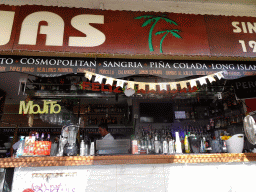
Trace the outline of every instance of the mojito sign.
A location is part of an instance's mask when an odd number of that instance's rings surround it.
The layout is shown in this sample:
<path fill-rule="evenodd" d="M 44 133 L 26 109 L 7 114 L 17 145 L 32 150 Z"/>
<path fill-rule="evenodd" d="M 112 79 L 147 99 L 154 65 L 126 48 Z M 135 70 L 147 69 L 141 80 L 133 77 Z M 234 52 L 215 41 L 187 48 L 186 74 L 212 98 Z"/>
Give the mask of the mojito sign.
<path fill-rule="evenodd" d="M 41 111 L 41 107 L 37 104 L 33 104 L 33 101 L 28 101 L 28 103 L 27 103 L 24 101 L 20 101 L 19 114 L 56 114 L 60 112 L 61 111 L 61 107 L 58 103 L 57 105 L 57 101 L 48 101 L 44 100 L 43 108 Z"/>

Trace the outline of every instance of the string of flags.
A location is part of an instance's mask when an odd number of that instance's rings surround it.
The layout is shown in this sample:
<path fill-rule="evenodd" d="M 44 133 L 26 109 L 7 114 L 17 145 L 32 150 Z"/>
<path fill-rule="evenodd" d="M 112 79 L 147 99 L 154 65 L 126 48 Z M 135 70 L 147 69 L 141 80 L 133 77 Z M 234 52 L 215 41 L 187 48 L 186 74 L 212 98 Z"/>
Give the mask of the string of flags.
<path fill-rule="evenodd" d="M 207 79 L 208 79 L 210 83 L 216 81 L 215 77 L 217 77 L 220 81 L 220 79 L 224 78 L 223 73 L 227 73 L 224 71 L 222 71 L 212 74 L 202 77 L 194 79 L 181 81 L 173 82 L 160 82 L 156 83 L 146 82 L 138 82 L 134 81 L 122 80 L 106 76 L 101 75 L 88 71 L 84 71 L 85 73 L 85 77 L 89 80 L 91 80 L 94 75 L 95 77 L 94 82 L 98 82 L 98 83 L 102 84 L 104 78 L 105 80 L 106 78 L 106 84 L 113 86 L 114 81 L 116 81 L 116 87 L 120 86 L 122 88 L 125 86 L 126 89 L 134 89 L 134 85 L 138 85 L 138 90 L 141 89 L 146 90 L 146 85 L 150 86 L 149 87 L 149 90 L 156 90 L 156 88 L 157 84 L 160 88 L 160 91 L 165 90 L 167 90 L 167 86 L 169 85 L 171 90 L 177 90 L 177 87 L 179 84 L 181 89 L 186 88 L 190 85 L 191 89 L 192 88 L 197 85 L 197 81 L 201 85 L 207 84 Z"/>

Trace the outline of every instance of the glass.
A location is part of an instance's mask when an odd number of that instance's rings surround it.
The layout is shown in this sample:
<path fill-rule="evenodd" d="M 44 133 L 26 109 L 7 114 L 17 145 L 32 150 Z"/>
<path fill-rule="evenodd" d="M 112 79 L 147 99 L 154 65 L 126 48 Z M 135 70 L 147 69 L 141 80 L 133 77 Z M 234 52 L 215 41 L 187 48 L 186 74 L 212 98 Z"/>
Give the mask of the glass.
<path fill-rule="evenodd" d="M 199 153 L 200 149 L 201 141 L 199 138 L 200 137 L 193 136 L 189 136 L 189 140 L 190 148 L 191 152 L 195 153 Z"/>

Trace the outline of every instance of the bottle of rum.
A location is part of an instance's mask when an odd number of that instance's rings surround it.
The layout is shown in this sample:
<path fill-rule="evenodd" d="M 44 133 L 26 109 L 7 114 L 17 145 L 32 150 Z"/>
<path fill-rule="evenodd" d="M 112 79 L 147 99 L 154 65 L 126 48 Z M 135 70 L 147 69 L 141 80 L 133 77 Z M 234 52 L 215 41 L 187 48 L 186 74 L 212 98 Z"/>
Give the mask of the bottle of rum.
<path fill-rule="evenodd" d="M 185 147 L 185 153 L 190 153 L 190 149 L 188 137 L 189 136 L 185 135 L 184 143 Z"/>

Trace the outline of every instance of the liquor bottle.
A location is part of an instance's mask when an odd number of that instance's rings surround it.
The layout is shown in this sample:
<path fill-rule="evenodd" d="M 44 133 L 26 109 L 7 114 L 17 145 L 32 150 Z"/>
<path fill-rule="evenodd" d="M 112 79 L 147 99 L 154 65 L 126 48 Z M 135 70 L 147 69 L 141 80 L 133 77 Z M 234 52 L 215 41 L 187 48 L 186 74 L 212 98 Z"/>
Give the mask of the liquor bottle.
<path fill-rule="evenodd" d="M 218 102 L 216 102 L 215 109 L 215 114 L 218 115 L 219 115 L 219 106 Z"/>
<path fill-rule="evenodd" d="M 85 144 L 83 139 L 80 144 L 80 156 L 85 156 Z"/>
<path fill-rule="evenodd" d="M 89 115 L 91 112 L 91 106 L 89 104 L 87 109 L 88 113 Z"/>
<path fill-rule="evenodd" d="M 214 107 L 211 107 L 211 115 L 214 116 L 215 116 L 215 111 Z"/>
<path fill-rule="evenodd" d="M 188 111 L 186 111 L 185 116 L 186 114 L 186 119 L 190 119 L 190 112 Z"/>
<path fill-rule="evenodd" d="M 107 124 L 111 124 L 111 118 L 108 114 L 107 120 Z"/>
<path fill-rule="evenodd" d="M 147 154 L 151 153 L 152 151 L 152 146 L 150 140 L 149 132 L 147 132 L 145 138 L 146 142 L 146 146 Z"/>
<path fill-rule="evenodd" d="M 214 121 L 216 122 L 215 125 L 215 129 L 219 129 L 221 124 L 220 119 L 221 118 L 218 118 Z"/>
<path fill-rule="evenodd" d="M 139 154 L 138 143 L 138 133 L 135 133 L 135 135 L 133 139 L 132 140 L 132 154 Z"/>
<path fill-rule="evenodd" d="M 104 123 L 104 118 L 102 117 L 101 116 L 100 123 Z"/>
<path fill-rule="evenodd" d="M 163 154 L 167 154 L 168 152 L 168 143 L 167 138 L 165 130 L 164 133 L 165 131 L 163 138 L 163 142 L 162 146 L 163 150 Z"/>
<path fill-rule="evenodd" d="M 89 125 L 92 125 L 92 119 L 93 118 L 89 117 Z"/>
<path fill-rule="evenodd" d="M 16 153 L 16 157 L 18 158 L 18 157 L 23 155 L 24 150 L 25 140 L 24 141 L 25 137 L 23 136 L 20 137 L 19 146 Z"/>
<path fill-rule="evenodd" d="M 100 111 L 101 113 L 105 113 L 106 111 L 107 106 L 106 106 L 102 104 L 100 106 Z"/>
<path fill-rule="evenodd" d="M 191 109 L 191 119 L 195 119 L 195 114 L 192 108 Z"/>
<path fill-rule="evenodd" d="M 115 124 L 115 117 L 112 117 L 111 122 L 113 124 Z"/>
<path fill-rule="evenodd" d="M 174 154 L 175 152 L 175 141 L 174 140 L 170 140 L 168 144 L 168 154 Z"/>
<path fill-rule="evenodd" d="M 118 118 L 114 117 L 114 124 L 117 124 L 117 119 Z"/>
<path fill-rule="evenodd" d="M 204 136 L 201 140 L 200 149 L 200 153 L 205 153 L 205 140 Z"/>
<path fill-rule="evenodd" d="M 205 108 L 204 112 L 204 116 L 205 118 L 209 117 L 209 112 L 207 108 Z"/>
<path fill-rule="evenodd" d="M 175 132 L 176 140 L 175 141 L 175 145 L 176 153 L 182 153 L 182 148 L 179 135 L 179 132 Z"/>
<path fill-rule="evenodd" d="M 94 156 L 95 154 L 95 146 L 94 142 L 91 142 L 90 149 L 90 156 Z"/>
<path fill-rule="evenodd" d="M 144 131 L 142 127 L 142 136 L 140 137 L 141 151 L 142 152 L 144 153 L 145 148 L 144 137 Z"/>
<path fill-rule="evenodd" d="M 155 152 L 154 139 L 154 134 L 153 130 L 151 130 L 150 135 L 151 151 L 153 154 Z"/>
<path fill-rule="evenodd" d="M 194 119 L 198 119 L 199 117 L 199 115 L 197 111 L 197 110 L 196 106 L 194 109 Z"/>
<path fill-rule="evenodd" d="M 50 155 L 51 153 L 51 148 L 52 142 L 50 140 L 50 135 L 48 132 L 47 138 L 45 144 L 45 151 L 44 155 Z"/>
<path fill-rule="evenodd" d="M 94 122 L 95 126 L 96 125 L 98 124 L 97 117 L 95 117 Z"/>
<path fill-rule="evenodd" d="M 124 120 L 122 116 L 120 119 L 120 123 L 121 125 L 124 124 Z"/>
<path fill-rule="evenodd" d="M 50 141 L 50 133 L 48 133 L 46 141 Z"/>
<path fill-rule="evenodd" d="M 195 134 L 193 126 L 190 126 L 189 130 L 190 128 L 189 135 L 190 136 L 194 136 Z"/>
<path fill-rule="evenodd" d="M 39 133 L 36 133 L 36 137 L 35 141 L 39 141 L 40 140 L 39 137 Z"/>
<path fill-rule="evenodd" d="M 114 113 L 114 107 L 115 106 L 111 105 L 111 110 L 110 108 L 111 113 Z"/>
<path fill-rule="evenodd" d="M 40 141 L 44 141 L 44 133 L 42 133 L 41 136 Z"/>
<path fill-rule="evenodd" d="M 189 144 L 188 137 L 189 136 L 185 135 L 184 146 L 185 144 L 185 153 L 190 153 L 190 148 Z"/>
<path fill-rule="evenodd" d="M 170 129 L 167 134 L 167 140 L 168 142 L 172 140 L 172 135 L 171 137 Z"/>
<path fill-rule="evenodd" d="M 215 124 L 214 119 L 210 119 L 210 130 L 214 130 L 215 126 Z"/>
<path fill-rule="evenodd" d="M 160 149 L 160 142 L 159 137 L 157 132 L 155 132 L 154 141 L 154 143 L 155 153 L 158 154 Z"/>

